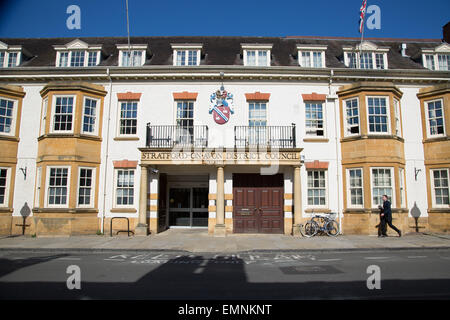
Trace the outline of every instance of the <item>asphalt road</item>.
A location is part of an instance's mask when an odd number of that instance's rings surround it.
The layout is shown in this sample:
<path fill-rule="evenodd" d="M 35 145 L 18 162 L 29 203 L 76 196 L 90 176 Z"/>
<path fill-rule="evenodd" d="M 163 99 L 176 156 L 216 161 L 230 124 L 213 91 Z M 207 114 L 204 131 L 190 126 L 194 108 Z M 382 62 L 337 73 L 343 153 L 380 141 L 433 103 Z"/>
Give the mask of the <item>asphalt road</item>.
<path fill-rule="evenodd" d="M 418 250 L 358 251 L 338 252 L 254 252 L 233 254 L 192 254 L 184 252 L 128 252 L 76 253 L 0 251 L 0 299 L 176 299 L 180 300 L 201 299 L 387 299 L 450 299 L 450 249 Z M 374 265 L 379 267 L 381 288 L 369 290 L 367 286 L 368 273 L 367 268 Z M 81 289 L 68 290 L 67 279 L 71 276 L 72 284 L 75 275 L 66 271 L 71 266 L 79 267 Z"/>

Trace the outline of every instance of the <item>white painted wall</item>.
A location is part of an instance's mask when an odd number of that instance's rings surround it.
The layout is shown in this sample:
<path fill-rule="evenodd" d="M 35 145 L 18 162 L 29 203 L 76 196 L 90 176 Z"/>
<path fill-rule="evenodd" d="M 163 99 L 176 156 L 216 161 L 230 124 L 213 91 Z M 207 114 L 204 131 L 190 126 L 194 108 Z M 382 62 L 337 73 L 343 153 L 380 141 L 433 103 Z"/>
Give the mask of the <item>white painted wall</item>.
<path fill-rule="evenodd" d="M 209 112 L 209 96 L 220 87 L 220 83 L 204 82 L 113 82 L 112 91 L 107 94 L 104 100 L 103 129 L 100 173 L 99 186 L 99 217 L 104 211 L 108 217 L 113 204 L 113 185 L 114 181 L 113 160 L 140 160 L 139 148 L 145 145 L 147 123 L 166 125 L 175 123 L 176 104 L 173 99 L 173 92 L 199 92 L 194 108 L 195 125 L 207 125 L 209 129 L 209 147 L 234 148 L 234 125 L 248 125 L 248 105 L 244 93 L 253 93 L 257 91 L 271 94 L 268 106 L 268 125 L 290 125 L 295 122 L 297 128 L 297 137 L 296 146 L 304 149 L 305 161 L 321 160 L 329 162 L 328 177 L 328 208 L 336 212 L 343 207 L 342 173 L 340 166 L 340 149 L 336 155 L 335 118 L 339 116 L 338 102 L 329 101 L 325 104 L 326 118 L 326 137 L 330 142 L 324 143 L 304 142 L 305 132 L 304 103 L 300 94 L 315 92 L 321 94 L 329 94 L 328 83 L 297 83 L 276 81 L 246 82 L 225 82 L 225 89 L 234 95 L 234 113 L 226 125 L 217 125 Z M 20 210 L 26 201 L 32 209 L 34 197 L 35 171 L 41 107 L 42 101 L 39 92 L 46 84 L 29 84 L 13 83 L 23 86 L 26 93 L 23 103 L 20 138 L 14 197 L 14 216 L 20 215 Z M 415 202 L 424 216 L 427 216 L 426 186 L 419 101 L 416 95 L 420 87 L 406 86 L 398 86 L 404 94 L 401 101 L 403 129 L 405 141 L 406 173 L 406 183 L 408 206 L 411 210 Z M 116 94 L 129 91 L 142 93 L 141 99 L 138 105 L 138 141 L 114 141 L 118 134 L 119 110 L 120 106 Z M 225 193 L 232 193 L 232 172 L 245 172 L 246 167 L 225 167 Z M 305 166 L 301 169 L 303 208 L 307 208 L 307 180 Z M 216 169 L 212 166 L 204 169 L 210 176 L 210 193 L 216 193 Z M 139 202 L 140 169 L 138 165 L 135 175 L 135 205 L 137 210 Z M 281 171 L 286 173 L 285 180 L 286 192 L 292 192 L 292 173 L 285 171 L 290 168 L 282 168 Z M 27 178 L 25 181 L 19 167 L 27 167 Z M 414 178 L 414 168 L 422 169 L 416 182 Z M 331 92 L 334 93 L 343 83 L 332 85 Z M 101 82 L 105 89 L 109 90 L 109 82 Z M 172 170 L 183 172 L 182 166 Z M 106 143 L 109 142 L 109 151 L 106 155 Z M 110 137 L 106 137 L 110 123 Z M 137 213 L 128 215 L 137 217 Z M 111 119 L 108 123 L 108 113 Z M 339 185 L 341 189 L 338 196 Z"/>

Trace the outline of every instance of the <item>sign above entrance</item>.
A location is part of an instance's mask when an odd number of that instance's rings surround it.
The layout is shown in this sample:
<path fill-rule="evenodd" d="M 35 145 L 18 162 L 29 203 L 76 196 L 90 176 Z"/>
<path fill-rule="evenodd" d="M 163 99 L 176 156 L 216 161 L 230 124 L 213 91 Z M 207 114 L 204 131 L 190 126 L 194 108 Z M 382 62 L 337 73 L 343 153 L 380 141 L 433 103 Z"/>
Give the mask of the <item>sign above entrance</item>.
<path fill-rule="evenodd" d="M 239 165 L 270 165 L 278 163 L 280 165 L 300 165 L 300 153 L 302 149 L 298 149 L 289 151 L 251 152 L 253 151 L 225 151 L 221 152 L 204 150 L 202 151 L 149 151 L 142 148 L 141 159 L 141 164 L 155 165 L 156 164 L 189 164 L 194 165 L 198 164 L 215 165 L 230 164 Z"/>
<path fill-rule="evenodd" d="M 227 123 L 230 117 L 234 112 L 234 102 L 233 95 L 225 90 L 223 86 L 219 89 L 210 96 L 210 104 L 209 113 L 213 115 L 213 118 L 216 123 L 221 125 Z"/>

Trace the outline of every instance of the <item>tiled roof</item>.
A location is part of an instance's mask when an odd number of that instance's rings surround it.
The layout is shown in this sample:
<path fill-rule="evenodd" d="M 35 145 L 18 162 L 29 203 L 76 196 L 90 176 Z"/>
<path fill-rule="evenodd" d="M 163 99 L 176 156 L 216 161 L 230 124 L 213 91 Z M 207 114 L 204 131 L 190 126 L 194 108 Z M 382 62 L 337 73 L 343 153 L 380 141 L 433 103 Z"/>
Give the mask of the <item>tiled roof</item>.
<path fill-rule="evenodd" d="M 271 66 L 298 66 L 296 44 L 327 45 L 326 56 L 326 68 L 345 68 L 343 61 L 343 46 L 350 46 L 358 44 L 359 40 L 352 38 L 300 37 L 210 37 L 131 37 L 131 44 L 148 44 L 149 53 L 144 65 L 168 66 L 173 64 L 173 52 L 171 44 L 178 43 L 190 43 L 203 44 L 201 65 L 243 65 L 243 61 L 241 49 L 241 43 L 273 44 L 271 52 Z M 420 49 L 425 48 L 434 48 L 443 43 L 437 39 L 425 39 L 421 40 L 413 39 L 372 39 L 368 40 L 382 47 L 389 47 L 388 58 L 388 69 L 423 69 L 420 60 Z M 2 38 L 1 41 L 9 45 L 21 45 L 31 56 L 26 58 L 20 66 L 25 67 L 55 67 L 56 52 L 53 46 L 67 44 L 77 38 L 35 38 L 31 39 L 19 38 Z M 99 66 L 118 66 L 118 51 L 116 44 L 127 44 L 127 37 L 87 37 L 79 39 L 89 44 L 102 44 L 102 58 Z M 402 57 L 401 52 L 401 43 L 407 43 L 406 54 L 410 57 Z"/>

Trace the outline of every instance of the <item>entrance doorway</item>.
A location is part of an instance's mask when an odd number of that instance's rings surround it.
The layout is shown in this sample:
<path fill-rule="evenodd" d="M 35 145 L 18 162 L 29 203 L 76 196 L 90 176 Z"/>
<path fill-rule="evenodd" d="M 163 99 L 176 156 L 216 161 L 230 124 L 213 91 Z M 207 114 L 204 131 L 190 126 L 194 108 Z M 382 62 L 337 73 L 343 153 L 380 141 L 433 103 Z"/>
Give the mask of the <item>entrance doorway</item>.
<path fill-rule="evenodd" d="M 282 174 L 272 175 L 246 174 L 233 174 L 233 233 L 284 233 L 284 213 L 283 209 L 284 199 L 284 183 Z"/>
<path fill-rule="evenodd" d="M 168 220 L 170 229 L 178 227 L 183 228 L 208 228 L 208 188 L 206 187 L 184 185 L 186 186 L 173 186 L 169 187 L 168 201 L 169 205 L 169 215 Z"/>

